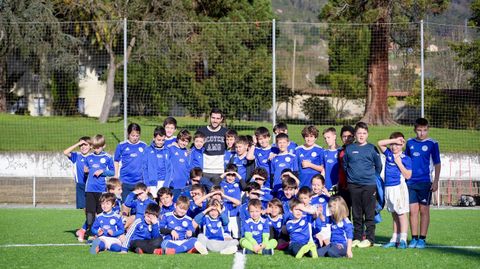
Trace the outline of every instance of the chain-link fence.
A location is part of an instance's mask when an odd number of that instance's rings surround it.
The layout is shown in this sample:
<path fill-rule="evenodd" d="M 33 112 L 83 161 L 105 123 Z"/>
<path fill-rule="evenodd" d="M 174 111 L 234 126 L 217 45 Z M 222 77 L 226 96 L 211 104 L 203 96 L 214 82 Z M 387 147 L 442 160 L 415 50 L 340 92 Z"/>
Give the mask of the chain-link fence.
<path fill-rule="evenodd" d="M 372 142 L 389 136 L 392 131 L 401 130 L 408 136 L 413 136 L 411 123 L 423 113 L 432 122 L 432 136 L 439 141 L 442 153 L 467 154 L 478 163 L 480 135 L 480 96 L 470 81 L 472 74 L 463 67 L 458 47 L 478 39 L 479 29 L 471 27 L 428 23 L 394 23 L 385 25 L 266 22 L 234 23 L 186 23 L 131 21 L 97 21 L 68 23 L 33 23 L 2 25 L 2 39 L 15 32 L 28 32 L 22 43 L 2 40 L 0 59 L 0 84 L 5 113 L 0 115 L 3 137 L 0 143 L 0 152 L 62 151 L 83 135 L 106 134 L 109 152 L 123 139 L 126 122 L 139 122 L 143 128 L 143 140 L 148 141 L 154 127 L 161 124 L 165 116 L 175 116 L 179 122 L 179 127 L 193 131 L 206 123 L 206 115 L 213 106 L 225 111 L 228 126 L 250 135 L 257 126 L 272 127 L 274 123 L 282 121 L 289 124 L 291 138 L 298 143 L 302 143 L 300 131 L 305 124 L 314 124 L 320 127 L 352 124 L 363 118 L 366 113 L 381 114 L 374 123 L 381 121 L 400 124 L 373 128 L 371 134 Z M 460 165 L 460 174 L 442 174 L 442 179 L 478 180 L 476 166 L 467 168 Z M 376 111 L 368 111 L 372 107 L 381 107 Z"/>

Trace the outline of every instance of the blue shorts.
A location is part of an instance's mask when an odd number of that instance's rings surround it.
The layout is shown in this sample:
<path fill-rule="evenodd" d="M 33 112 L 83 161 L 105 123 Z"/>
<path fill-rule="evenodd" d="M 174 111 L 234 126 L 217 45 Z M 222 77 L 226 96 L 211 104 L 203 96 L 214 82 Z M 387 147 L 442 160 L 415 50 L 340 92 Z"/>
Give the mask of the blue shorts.
<path fill-rule="evenodd" d="M 424 205 L 430 205 L 431 200 L 432 196 L 431 187 L 432 184 L 429 182 L 420 182 L 409 185 L 406 186 L 408 186 L 409 196 L 409 203 L 411 204 L 418 203 Z"/>
<path fill-rule="evenodd" d="M 86 204 L 85 199 L 85 184 L 76 183 L 76 207 L 77 209 L 81 209 L 85 208 Z"/>

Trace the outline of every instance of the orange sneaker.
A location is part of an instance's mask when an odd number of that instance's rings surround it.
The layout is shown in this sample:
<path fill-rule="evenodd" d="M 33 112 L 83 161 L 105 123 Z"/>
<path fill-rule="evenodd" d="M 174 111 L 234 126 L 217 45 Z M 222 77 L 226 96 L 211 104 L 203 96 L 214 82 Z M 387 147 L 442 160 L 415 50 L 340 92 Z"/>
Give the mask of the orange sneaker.
<path fill-rule="evenodd" d="M 165 255 L 172 255 L 176 254 L 176 250 L 173 248 L 166 248 L 165 251 Z"/>

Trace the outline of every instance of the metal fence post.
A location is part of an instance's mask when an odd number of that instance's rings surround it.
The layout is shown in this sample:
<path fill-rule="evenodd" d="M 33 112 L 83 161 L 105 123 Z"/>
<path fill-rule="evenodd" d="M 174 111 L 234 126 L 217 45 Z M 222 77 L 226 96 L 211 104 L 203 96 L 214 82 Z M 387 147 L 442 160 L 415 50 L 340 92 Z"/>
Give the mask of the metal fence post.
<path fill-rule="evenodd" d="M 127 128 L 128 122 L 127 103 L 128 99 L 127 82 L 127 60 L 128 62 L 127 55 L 127 25 L 127 20 L 128 19 L 124 18 L 123 29 L 124 27 L 124 64 L 123 72 L 124 78 L 123 78 L 124 98 L 124 140 L 128 139 L 127 138 Z"/>
<path fill-rule="evenodd" d="M 424 64 L 424 30 L 423 25 L 424 27 L 424 22 L 422 19 L 420 22 L 420 35 L 421 47 L 420 51 L 421 63 L 421 116 L 422 118 L 425 117 L 424 110 Z"/>
<path fill-rule="evenodd" d="M 272 21 L 272 125 L 275 126 L 276 124 L 276 21 L 274 18 Z"/>

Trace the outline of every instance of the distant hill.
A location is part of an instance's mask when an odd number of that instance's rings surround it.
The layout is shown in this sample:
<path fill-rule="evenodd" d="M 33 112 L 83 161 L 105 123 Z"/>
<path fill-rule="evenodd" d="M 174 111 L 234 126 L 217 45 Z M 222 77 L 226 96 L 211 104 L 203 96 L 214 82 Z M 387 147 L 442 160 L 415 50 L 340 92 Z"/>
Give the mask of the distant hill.
<path fill-rule="evenodd" d="M 272 4 L 273 10 L 279 21 L 310 22 L 319 22 L 318 16 L 321 10 L 327 1 L 328 0 L 272 0 Z M 430 22 L 445 24 L 463 25 L 467 19 L 471 16 L 470 7 L 472 0 L 451 0 L 449 8 L 443 13 L 437 16 L 430 15 L 425 18 L 425 21 Z"/>

